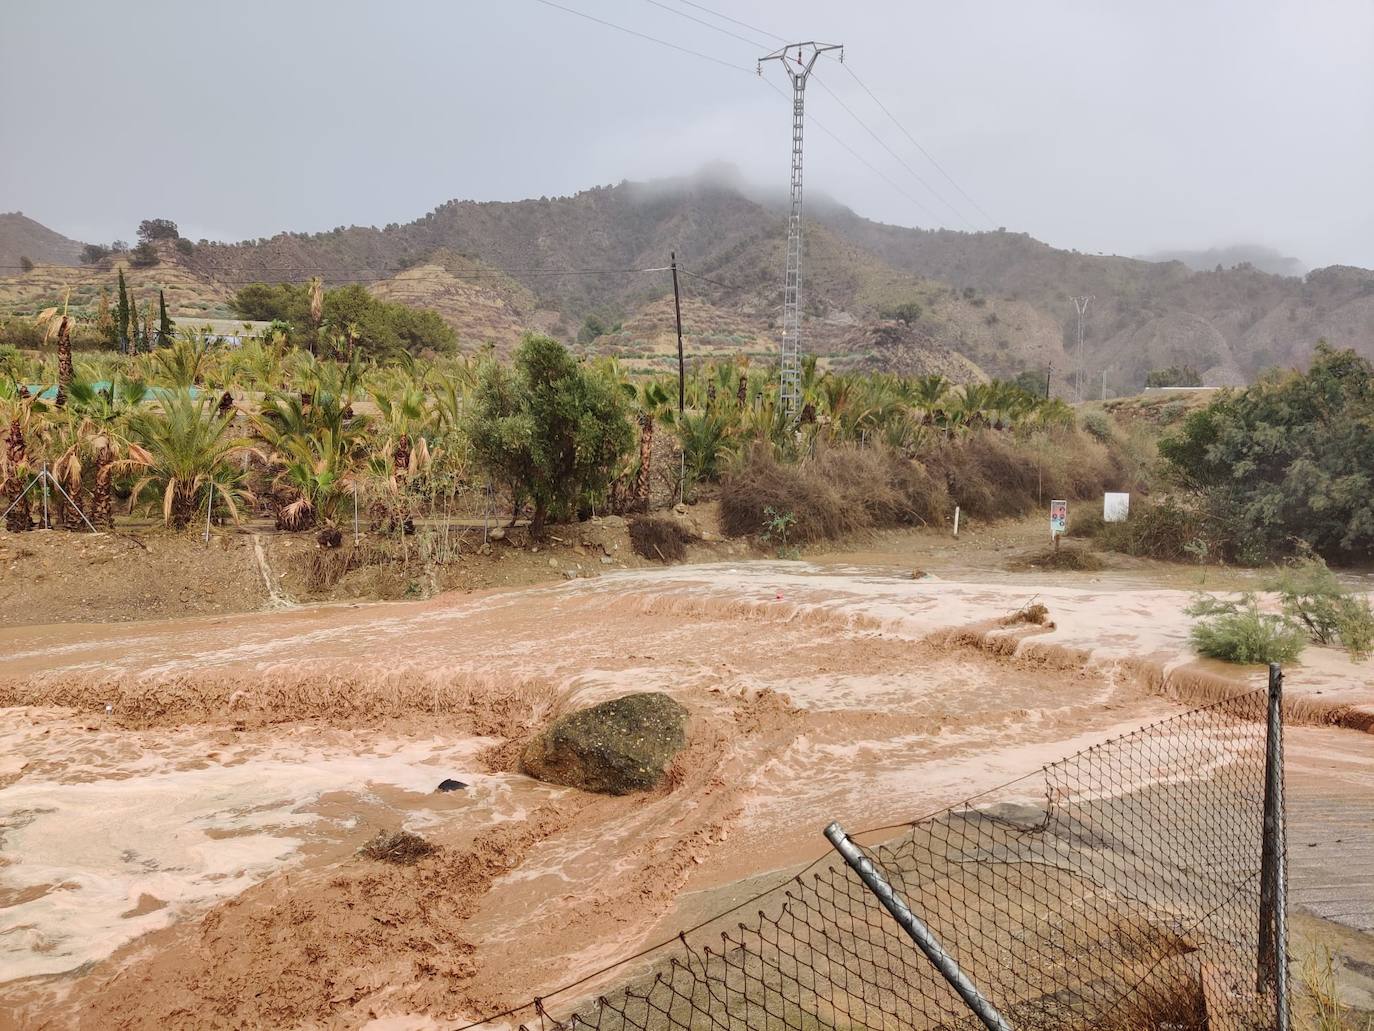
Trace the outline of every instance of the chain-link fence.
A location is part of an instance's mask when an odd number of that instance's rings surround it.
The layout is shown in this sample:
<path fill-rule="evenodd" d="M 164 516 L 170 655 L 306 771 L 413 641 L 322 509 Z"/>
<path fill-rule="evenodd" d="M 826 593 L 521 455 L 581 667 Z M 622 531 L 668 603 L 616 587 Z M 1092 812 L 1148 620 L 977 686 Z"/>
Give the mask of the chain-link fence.
<path fill-rule="evenodd" d="M 873 874 L 888 884 L 1002 1023 L 975 1014 L 864 880 L 838 853 L 819 861 L 785 884 L 637 959 L 501 1016 L 500 1023 L 541 1027 L 781 1031 L 785 1029 L 975 1029 L 983 1026 L 1044 1029 L 1250 1029 L 1287 1027 L 1276 986 L 1287 966 L 1272 962 L 1283 943 L 1281 772 L 1281 738 L 1267 734 L 1266 716 L 1277 711 L 1277 682 L 1268 694 L 1261 690 L 1182 714 L 1058 761 L 1035 774 L 913 824 L 857 836 L 883 843 L 862 850 Z"/>

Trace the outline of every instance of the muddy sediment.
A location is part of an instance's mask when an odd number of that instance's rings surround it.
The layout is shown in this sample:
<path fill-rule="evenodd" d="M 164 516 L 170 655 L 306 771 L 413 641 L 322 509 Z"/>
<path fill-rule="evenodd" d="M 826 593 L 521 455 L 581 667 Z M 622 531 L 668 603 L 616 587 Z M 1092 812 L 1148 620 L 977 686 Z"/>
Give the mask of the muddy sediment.
<path fill-rule="evenodd" d="M 0 983 L 0 1025 L 201 1028 L 459 1021 L 521 1002 L 673 933 L 678 899 L 795 866 L 826 851 L 819 829 L 835 816 L 858 828 L 921 815 L 1171 710 L 1250 688 L 1250 681 L 1182 661 L 1180 624 L 1159 617 L 1178 591 L 1112 597 L 1108 590 L 1040 591 L 1054 625 L 1002 623 L 1033 592 L 762 563 L 750 566 L 668 570 L 402 605 L 317 608 L 120 627 L 27 628 L 0 632 L 10 655 L 0 685 L 0 967 L 20 975 Z M 556 715 L 638 690 L 663 690 L 689 710 L 692 733 L 661 788 L 623 797 L 599 797 L 535 782 L 513 770 L 521 746 Z M 408 867 L 377 864 L 356 854 L 378 831 L 416 831 L 437 849 Z M 1356 695 L 1294 695 L 1316 718 L 1338 706 L 1361 712 Z M 433 789 L 448 776 L 471 786 L 448 795 Z"/>

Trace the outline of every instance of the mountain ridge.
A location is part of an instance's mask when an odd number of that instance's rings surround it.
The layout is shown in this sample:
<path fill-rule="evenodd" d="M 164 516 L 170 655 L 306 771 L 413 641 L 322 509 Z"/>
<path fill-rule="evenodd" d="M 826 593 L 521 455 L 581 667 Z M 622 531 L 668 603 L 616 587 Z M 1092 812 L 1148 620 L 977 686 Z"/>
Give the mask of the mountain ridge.
<path fill-rule="evenodd" d="M 1374 357 L 1374 271 L 1332 265 L 1297 278 L 1268 273 L 1251 264 L 1199 272 L 1180 262 L 1082 254 L 1053 247 L 1022 233 L 917 229 L 874 222 L 829 199 L 808 208 L 803 293 L 807 347 L 841 365 L 883 362 L 876 340 L 895 339 L 892 332 L 873 332 L 898 314 L 920 332 L 902 335 L 903 365 L 920 366 L 912 347 L 951 352 L 985 374 L 1008 377 L 1053 366 L 1058 390 L 1077 365 L 1074 296 L 1093 295 L 1085 321 L 1084 378 L 1115 393 L 1139 390 L 1150 370 L 1190 364 L 1215 386 L 1245 382 L 1272 365 L 1304 365 L 1319 338 Z M 597 187 L 568 196 L 506 202 L 448 201 L 410 223 L 293 233 L 234 244 L 202 242 L 186 257 L 166 248 L 164 257 L 200 279 L 217 299 L 248 280 L 303 280 L 318 269 L 329 284 L 363 280 L 382 296 L 439 310 L 469 347 L 488 340 L 505 346 L 526 329 L 540 329 L 572 342 L 595 326 L 618 327 L 584 343 L 588 350 L 641 354 L 648 367 L 665 360 L 660 339 L 671 324 L 650 335 L 638 316 L 672 290 L 662 268 L 676 252 L 685 293 L 708 303 L 730 333 L 713 335 L 708 350 L 717 351 L 728 338 L 763 358 L 775 344 L 780 316 L 785 219 L 775 198 L 724 176 L 702 175 Z"/>

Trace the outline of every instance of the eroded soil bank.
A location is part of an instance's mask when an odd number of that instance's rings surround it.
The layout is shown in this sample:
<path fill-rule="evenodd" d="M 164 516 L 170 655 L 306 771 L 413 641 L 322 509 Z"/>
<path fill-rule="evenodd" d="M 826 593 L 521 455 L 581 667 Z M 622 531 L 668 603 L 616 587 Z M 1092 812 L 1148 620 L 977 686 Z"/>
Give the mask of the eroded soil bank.
<path fill-rule="evenodd" d="M 443 596 L 425 602 L 321 607 L 115 626 L 21 627 L 0 631 L 0 920 L 0 1020 L 33 1027 L 445 1026 L 528 999 L 672 933 L 684 917 L 679 900 L 721 898 L 733 883 L 792 868 L 826 850 L 819 829 L 837 816 L 856 829 L 920 816 L 1148 720 L 1246 686 L 1246 676 L 1189 662 L 1181 589 L 1146 590 L 1110 584 L 956 583 L 889 567 L 743 562 L 622 572 L 550 586 Z M 660 792 L 612 799 L 535 783 L 511 769 L 518 747 L 553 715 L 632 690 L 666 690 L 690 710 L 690 744 Z M 1345 677 L 1339 656 L 1319 650 L 1289 678 L 1312 723 L 1368 705 L 1368 684 Z M 440 849 L 413 867 L 389 867 L 355 855 L 379 828 L 420 832 Z M 1054 628 L 999 622 L 1035 597 L 1049 607 Z M 469 785 L 457 793 L 435 794 L 444 777 Z"/>

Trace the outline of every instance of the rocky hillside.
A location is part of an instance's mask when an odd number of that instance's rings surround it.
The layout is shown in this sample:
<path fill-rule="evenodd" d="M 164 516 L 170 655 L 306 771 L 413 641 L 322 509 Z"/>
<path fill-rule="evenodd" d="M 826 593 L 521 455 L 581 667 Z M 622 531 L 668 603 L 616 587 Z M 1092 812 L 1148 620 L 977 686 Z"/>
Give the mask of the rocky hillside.
<path fill-rule="evenodd" d="M 83 245 L 51 230 L 19 212 L 0 213 L 0 276 L 8 276 L 18 272 L 21 261 L 26 258 L 36 264 L 74 265 L 78 263 Z"/>
<path fill-rule="evenodd" d="M 1097 256 L 1056 249 L 1021 233 L 930 231 L 879 224 L 832 203 L 815 203 L 808 226 L 804 290 L 807 347 L 837 365 L 947 370 L 963 378 L 1053 369 L 1056 388 L 1063 391 L 1076 364 L 1073 295 L 1094 295 L 1086 321 L 1085 374 L 1095 393 L 1105 372 L 1109 393 L 1137 391 L 1151 370 L 1186 365 L 1197 368 L 1209 384 L 1240 383 L 1272 365 L 1303 365 L 1319 338 L 1374 356 L 1374 271 L 1337 267 L 1316 270 L 1301 278 L 1267 273 L 1250 264 L 1199 272 L 1180 262 Z M 668 363 L 675 350 L 669 275 L 658 270 L 675 251 L 684 269 L 684 325 L 690 352 L 771 354 L 778 336 L 785 223 L 778 208 L 720 179 L 691 178 L 590 189 L 574 196 L 510 202 L 450 201 L 412 223 L 296 234 L 234 244 L 201 244 L 189 257 L 172 252 L 147 277 L 183 276 L 202 285 L 199 297 L 177 282 L 177 304 L 197 305 L 197 314 L 220 314 L 235 285 L 255 279 L 303 279 L 318 268 L 330 282 L 365 281 L 382 297 L 437 309 L 455 327 L 466 349 L 488 341 L 504 349 L 533 327 L 647 367 Z M 21 310 L 42 299 L 33 273 L 0 280 L 0 309 Z"/>

